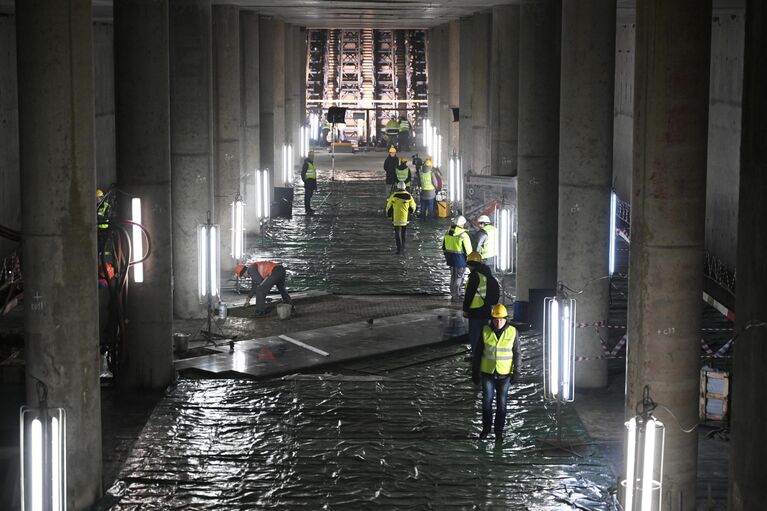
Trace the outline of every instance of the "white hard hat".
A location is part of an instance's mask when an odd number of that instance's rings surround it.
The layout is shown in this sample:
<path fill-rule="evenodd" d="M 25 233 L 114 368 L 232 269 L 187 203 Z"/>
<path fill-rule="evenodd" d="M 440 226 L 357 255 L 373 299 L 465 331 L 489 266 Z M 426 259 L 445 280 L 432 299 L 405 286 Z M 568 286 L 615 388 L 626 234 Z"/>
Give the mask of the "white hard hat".
<path fill-rule="evenodd" d="M 478 223 L 484 223 L 488 224 L 491 223 L 491 222 L 488 216 L 486 215 L 481 215 L 478 219 Z"/>
<path fill-rule="evenodd" d="M 406 188 L 406 186 L 404 182 L 400 181 L 398 183 L 397 181 L 396 188 L 399 190 L 405 190 Z"/>
<path fill-rule="evenodd" d="M 466 224 L 466 220 L 464 216 L 460 215 L 461 216 L 456 217 L 454 221 L 455 225 L 461 227 Z"/>

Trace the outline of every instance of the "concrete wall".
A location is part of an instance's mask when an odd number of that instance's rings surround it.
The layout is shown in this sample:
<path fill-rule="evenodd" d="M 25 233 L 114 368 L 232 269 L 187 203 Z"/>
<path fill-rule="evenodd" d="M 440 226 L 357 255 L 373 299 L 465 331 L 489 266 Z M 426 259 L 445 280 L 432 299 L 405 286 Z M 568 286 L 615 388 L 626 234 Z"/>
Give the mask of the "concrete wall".
<path fill-rule="evenodd" d="M 18 133 L 17 84 L 16 61 L 16 40 L 15 19 L 10 16 L 0 16 L 0 225 L 17 230 L 21 230 L 20 183 Z M 0 237 L 0 258 L 5 257 L 17 244 Z"/>
<path fill-rule="evenodd" d="M 96 184 L 104 190 L 116 181 L 115 121 L 114 73 L 113 28 L 112 23 L 93 23 L 94 64 L 95 120 L 95 142 Z"/>
<path fill-rule="evenodd" d="M 712 21 L 711 66 L 707 176 L 706 225 L 706 250 L 722 260 L 731 268 L 735 268 L 737 232 L 738 191 L 740 162 L 741 107 L 743 64 L 743 41 L 745 26 L 743 9 L 724 10 L 716 9 Z M 633 20 L 618 22 L 616 34 L 616 51 L 613 172 L 613 187 L 623 200 L 631 201 L 631 185 L 633 142 L 633 127 L 635 26 Z"/>

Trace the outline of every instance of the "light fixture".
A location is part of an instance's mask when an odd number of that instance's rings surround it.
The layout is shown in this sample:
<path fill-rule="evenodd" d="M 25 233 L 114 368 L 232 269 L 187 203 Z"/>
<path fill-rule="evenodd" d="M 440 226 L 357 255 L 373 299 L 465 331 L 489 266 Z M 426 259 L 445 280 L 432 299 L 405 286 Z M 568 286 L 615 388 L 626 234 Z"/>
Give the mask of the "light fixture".
<path fill-rule="evenodd" d="M 435 163 L 439 163 L 437 157 L 439 156 L 436 154 L 437 150 L 437 144 L 438 134 L 436 126 L 432 126 L 431 129 L 430 140 L 429 153 Z"/>
<path fill-rule="evenodd" d="M 623 508 L 627 511 L 655 511 L 661 509 L 662 497 L 663 463 L 665 443 L 665 426 L 651 414 L 656 406 L 649 396 L 649 387 L 645 386 L 643 394 L 643 400 L 638 406 L 638 414 L 625 423 L 627 429 L 626 474 L 626 479 L 620 482 L 623 488 Z"/>
<path fill-rule="evenodd" d="M 218 297 L 220 288 L 219 284 L 220 280 L 220 229 L 218 224 L 211 224 L 210 216 L 210 212 L 208 212 L 207 224 L 198 224 L 198 297 L 201 303 L 207 303 L 210 309 L 213 299 Z"/>
<path fill-rule="evenodd" d="M 66 414 L 64 408 L 47 408 L 47 390 L 44 384 L 38 381 L 39 408 L 23 406 L 20 411 L 20 461 L 21 507 L 22 511 L 36 511 L 41 510 L 62 511 L 67 508 L 66 493 Z"/>
<path fill-rule="evenodd" d="M 442 140 L 442 136 L 440 133 L 438 136 L 437 134 L 436 155 L 436 164 L 437 168 L 441 168 Z"/>
<path fill-rule="evenodd" d="M 565 297 L 563 291 L 564 287 L 560 285 L 560 291 L 556 297 L 549 297 L 544 299 L 544 329 L 543 333 L 544 355 L 544 397 L 549 401 L 570 402 L 574 401 L 575 378 L 574 339 L 576 312 L 576 303 L 575 299 Z"/>
<path fill-rule="evenodd" d="M 305 159 L 308 155 L 310 148 L 310 128 L 306 126 L 301 126 L 300 145 L 300 156 Z"/>
<path fill-rule="evenodd" d="M 615 259 L 616 255 L 615 252 L 616 248 L 615 244 L 616 230 L 617 198 L 615 191 L 611 192 L 609 231 L 609 274 L 611 277 L 614 273 L 615 267 Z"/>
<path fill-rule="evenodd" d="M 315 112 L 309 115 L 310 124 L 311 140 L 319 140 L 319 117 Z"/>
<path fill-rule="evenodd" d="M 270 200 L 271 192 L 269 180 L 269 169 L 264 170 L 256 170 L 255 173 L 256 191 L 255 196 L 255 203 L 256 217 L 260 220 L 268 219 L 270 215 Z"/>
<path fill-rule="evenodd" d="M 292 181 L 293 169 L 294 158 L 293 153 L 292 144 L 283 144 L 282 160 L 283 166 L 283 182 L 285 186 L 290 185 Z"/>
<path fill-rule="evenodd" d="M 132 255 L 133 265 L 132 263 L 134 282 L 138 283 L 142 283 L 144 279 L 143 268 L 143 262 L 137 262 L 142 260 L 144 256 L 143 241 L 143 232 L 141 226 L 142 222 L 141 207 L 141 199 L 137 197 L 133 197 L 131 202 L 132 212 Z"/>
<path fill-rule="evenodd" d="M 516 247 L 514 241 L 515 220 L 514 215 L 514 209 L 506 206 L 502 206 L 495 211 L 495 225 L 498 231 L 498 256 L 496 260 L 496 266 L 498 271 L 515 273 L 516 259 Z"/>
<path fill-rule="evenodd" d="M 422 126 L 422 135 L 423 145 L 427 150 L 427 154 L 429 151 L 429 136 L 431 132 L 430 122 L 428 118 L 424 118 Z"/>
<path fill-rule="evenodd" d="M 452 204 L 461 203 L 461 211 L 463 211 L 462 202 L 463 204 L 463 180 L 462 165 L 460 157 L 454 155 L 450 158 L 449 165 L 449 199 Z"/>
<path fill-rule="evenodd" d="M 244 250 L 244 235 L 245 231 L 244 220 L 244 203 L 240 194 L 237 193 L 231 207 L 232 219 L 231 223 L 232 227 L 232 233 L 231 256 L 235 259 L 239 259 L 243 256 Z"/>

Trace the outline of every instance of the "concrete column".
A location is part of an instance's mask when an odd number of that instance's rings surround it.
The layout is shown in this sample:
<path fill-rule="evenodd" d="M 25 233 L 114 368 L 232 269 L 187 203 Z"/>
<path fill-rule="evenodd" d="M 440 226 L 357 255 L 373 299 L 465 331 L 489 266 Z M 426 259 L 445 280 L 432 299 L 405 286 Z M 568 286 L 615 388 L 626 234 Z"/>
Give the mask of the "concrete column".
<path fill-rule="evenodd" d="M 449 23 L 449 55 L 448 59 L 449 73 L 448 77 L 449 85 L 448 103 L 450 108 L 458 108 L 460 101 L 460 44 L 461 24 L 459 20 L 454 20 Z M 451 110 L 450 115 L 450 124 L 449 155 L 460 153 L 460 123 L 453 120 L 453 115 Z"/>
<path fill-rule="evenodd" d="M 462 161 L 464 172 L 470 170 L 474 153 L 473 149 L 474 141 L 473 136 L 472 101 L 474 80 L 473 65 L 473 36 L 474 32 L 472 16 L 460 19 L 459 79 L 459 114 L 460 118 L 459 139 L 460 156 Z"/>
<path fill-rule="evenodd" d="M 448 168 L 448 160 L 450 153 L 450 132 L 452 121 L 452 113 L 450 107 L 450 86 L 449 79 L 450 65 L 449 61 L 450 55 L 449 51 L 450 37 L 448 24 L 444 24 L 439 27 L 440 33 L 439 64 L 440 113 L 439 126 L 439 132 L 442 137 L 441 152 L 440 159 L 443 171 Z"/>
<path fill-rule="evenodd" d="M 211 60 L 211 11 L 210 0 L 170 0 L 170 53 L 171 97 L 170 101 L 171 121 L 171 172 L 173 239 L 174 315 L 181 318 L 203 318 L 206 313 L 198 298 L 197 274 L 198 270 L 197 226 L 206 222 L 207 212 L 213 210 L 212 162 L 213 158 Z"/>
<path fill-rule="evenodd" d="M 291 145 L 293 156 L 294 166 L 297 159 L 298 151 L 298 141 L 299 137 L 298 128 L 298 92 L 299 88 L 297 78 L 295 73 L 296 65 L 296 38 L 297 26 L 290 24 L 285 24 L 285 55 L 284 59 L 285 99 L 285 143 Z M 291 178 L 287 186 L 292 186 L 294 171 L 294 167 L 289 170 Z"/>
<path fill-rule="evenodd" d="M 675 420 L 662 408 L 655 413 L 666 425 L 663 497 L 664 509 L 689 510 L 696 509 L 696 478 L 697 436 L 683 433 L 676 423 L 689 427 L 698 422 L 699 366 L 703 258 L 711 16 L 711 1 L 687 0 L 668 2 L 661 0 L 640 0 L 637 5 L 636 83 L 631 227 L 626 415 L 633 416 L 636 404 L 641 401 L 644 386 L 648 385 L 652 399 L 673 411 Z"/>
<path fill-rule="evenodd" d="M 255 207 L 256 202 L 255 171 L 260 168 L 260 76 L 259 53 L 259 14 L 253 11 L 241 10 L 240 15 L 241 62 L 241 92 L 242 154 L 243 161 L 244 199 L 246 203 L 246 225 L 248 233 L 259 231 Z"/>
<path fill-rule="evenodd" d="M 101 495 L 102 475 L 98 321 L 96 282 L 97 261 L 94 150 L 94 105 L 91 4 L 90 0 L 25 0 L 16 3 L 19 135 L 25 302 L 25 345 L 27 404 L 38 407 L 37 382 L 46 386 L 48 407 L 64 407 L 67 415 L 67 500 L 70 509 L 89 509 Z"/>
<path fill-rule="evenodd" d="M 518 116 L 519 94 L 519 23 L 520 11 L 519 6 L 507 5 L 494 7 L 492 11 L 492 49 L 490 91 L 491 141 L 491 166 L 494 175 L 515 176 L 517 171 Z"/>
<path fill-rule="evenodd" d="M 536 4 L 525 4 L 520 7 L 518 168 L 518 249 L 517 300 L 528 301 L 530 289 L 555 287 L 556 281 L 557 253 L 557 224 L 559 109 L 559 3 L 555 0 L 545 0 Z"/>
<path fill-rule="evenodd" d="M 307 37 L 307 32 L 305 27 L 299 27 L 297 33 L 297 47 L 298 51 L 297 60 L 297 81 L 299 86 L 298 111 L 299 125 L 303 125 L 308 127 L 308 122 L 306 106 L 307 61 L 308 44 Z M 299 166 L 299 171 L 303 160 L 299 158 L 296 161 Z"/>
<path fill-rule="evenodd" d="M 767 6 L 762 1 L 747 2 L 746 20 L 741 158 L 737 265 L 739 282 L 746 284 L 738 287 L 736 309 L 737 315 L 736 330 L 739 334 L 734 354 L 731 430 L 729 509 L 735 511 L 758 509 L 764 505 L 764 478 L 760 476 L 764 463 L 762 453 L 767 452 L 767 417 L 764 412 L 763 378 L 767 355 L 767 298 L 764 291 L 767 287 L 767 244 L 764 239 L 764 220 L 767 216 L 767 174 L 764 170 L 767 166 L 767 98 L 764 93 L 767 88 L 767 68 L 763 65 L 767 53 Z"/>
<path fill-rule="evenodd" d="M 215 162 L 215 222 L 221 225 L 221 274 L 230 275 L 238 262 L 231 255 L 231 204 L 237 194 L 243 192 L 241 181 L 241 106 L 240 45 L 239 8 L 231 5 L 215 5 L 213 9 L 213 36 L 214 70 L 213 76 L 215 115 Z"/>
<path fill-rule="evenodd" d="M 472 112 L 473 130 L 473 143 L 474 147 L 472 164 L 469 170 L 476 174 L 491 175 L 491 151 L 490 108 L 490 67 L 492 32 L 492 17 L 490 11 L 474 14 L 473 56 L 472 60 L 473 68 Z"/>
<path fill-rule="evenodd" d="M 609 281 L 603 278 L 608 275 L 610 195 L 612 160 L 616 11 L 616 0 L 564 0 L 562 7 L 562 44 L 560 106 L 558 264 L 557 279 L 573 289 L 584 289 L 577 302 L 578 322 L 594 323 L 609 318 Z M 575 356 L 593 359 L 579 362 L 576 368 L 576 385 L 580 388 L 599 388 L 607 385 L 607 362 L 599 358 L 603 353 L 598 332 L 590 327 L 577 330 Z M 601 334 L 606 337 L 606 329 Z"/>
<path fill-rule="evenodd" d="M 260 85 L 261 169 L 270 169 L 272 178 L 270 182 L 278 186 L 283 186 L 282 148 L 285 138 L 285 26 L 284 22 L 272 18 L 261 16 L 260 21 L 259 39 Z"/>
<path fill-rule="evenodd" d="M 441 54 L 443 48 L 442 41 L 442 33 L 439 27 L 433 27 L 429 32 L 428 44 L 429 50 L 429 58 L 428 62 L 429 70 L 429 79 L 428 100 L 429 110 L 428 117 L 430 122 L 430 126 L 434 126 L 440 129 L 440 120 L 442 113 L 441 109 L 442 107 L 441 95 L 442 91 L 440 77 L 440 70 L 442 61 Z M 436 159 L 436 154 L 430 156 Z"/>
<path fill-rule="evenodd" d="M 171 191 L 169 47 L 168 0 L 122 0 L 114 4 L 116 99 L 117 173 L 120 189 L 129 194 L 123 198 L 125 218 L 131 218 L 129 197 L 140 197 L 142 205 L 142 222 L 148 231 L 152 242 L 149 257 L 143 264 L 144 283 L 130 283 L 130 298 L 127 303 L 128 326 L 125 358 L 121 362 L 121 383 L 128 389 L 146 388 L 163 389 L 173 378 L 172 330 L 173 315 L 171 217 Z"/>

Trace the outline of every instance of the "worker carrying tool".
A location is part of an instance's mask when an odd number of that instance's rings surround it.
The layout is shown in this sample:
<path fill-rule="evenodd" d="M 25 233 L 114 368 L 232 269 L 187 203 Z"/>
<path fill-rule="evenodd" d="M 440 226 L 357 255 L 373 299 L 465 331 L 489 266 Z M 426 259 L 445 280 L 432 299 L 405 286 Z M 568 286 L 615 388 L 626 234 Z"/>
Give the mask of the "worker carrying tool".
<path fill-rule="evenodd" d="M 412 175 L 409 167 L 408 166 L 408 159 L 405 157 L 401 157 L 399 160 L 399 164 L 396 169 L 395 172 L 396 183 L 404 183 L 407 190 L 409 191 L 411 180 Z"/>
<path fill-rule="evenodd" d="M 493 427 L 496 442 L 502 441 L 507 412 L 507 406 L 509 387 L 512 382 L 516 383 L 519 376 L 520 352 L 516 329 L 507 322 L 507 308 L 502 304 L 498 304 L 493 307 L 491 323 L 483 327 L 481 341 L 473 352 L 472 363 L 472 379 L 475 384 L 481 384 L 482 392 L 482 430 L 478 438 L 485 439 Z M 493 419 L 493 404 L 494 396 L 497 403 L 494 422 Z"/>
<path fill-rule="evenodd" d="M 392 219 L 394 230 L 397 250 L 396 254 L 403 254 L 405 251 L 406 230 L 411 215 L 415 213 L 416 207 L 415 201 L 410 193 L 406 191 L 404 182 L 397 182 L 395 192 L 391 194 L 387 201 L 386 208 L 386 215 Z"/>
<path fill-rule="evenodd" d="M 385 126 L 385 132 L 388 145 L 392 146 L 399 147 L 398 139 L 399 131 L 399 122 L 393 115 L 388 121 Z"/>
<path fill-rule="evenodd" d="M 301 178 L 304 184 L 305 192 L 304 201 L 306 215 L 313 215 L 314 211 L 311 207 L 311 199 L 317 187 L 317 172 L 314 160 L 315 152 L 311 149 L 304 161 L 301 172 Z"/>
<path fill-rule="evenodd" d="M 490 218 L 486 215 L 481 215 L 478 219 L 479 228 L 476 239 L 476 249 L 482 257 L 482 262 L 491 268 L 495 267 L 495 262 L 497 254 L 497 228 L 491 224 Z"/>
<path fill-rule="evenodd" d="M 275 285 L 281 294 L 283 303 L 292 304 L 291 298 L 287 291 L 285 284 L 286 280 L 286 270 L 281 264 L 271 261 L 260 261 L 246 265 L 237 265 L 235 269 L 235 273 L 240 279 L 246 276 L 251 279 L 251 289 L 247 296 L 243 305 L 248 306 L 253 296 L 256 296 L 255 316 L 260 317 L 265 316 L 267 312 L 266 307 L 266 296 Z"/>
<path fill-rule="evenodd" d="M 474 250 L 467 258 L 467 264 L 470 270 L 470 274 L 467 280 L 462 311 L 469 321 L 469 340 L 472 351 L 476 350 L 484 327 L 490 319 L 492 307 L 498 303 L 500 295 L 500 287 L 490 268 L 482 262 L 480 254 Z"/>
<path fill-rule="evenodd" d="M 420 170 L 416 172 L 416 180 L 417 184 L 420 188 L 420 196 L 421 218 L 429 217 L 433 219 L 435 214 L 435 207 L 437 182 L 436 175 L 432 167 L 432 161 L 428 156 Z"/>
<path fill-rule="evenodd" d="M 450 285 L 451 301 L 460 301 L 460 293 L 467 264 L 466 258 L 472 251 L 472 245 L 468 233 L 464 228 L 467 220 L 462 216 L 458 216 L 454 220 L 451 226 L 443 237 L 442 248 L 447 264 L 451 269 Z"/>
<path fill-rule="evenodd" d="M 407 115 L 401 115 L 398 128 L 398 140 L 400 149 L 405 150 L 410 150 L 410 139 L 411 127 L 410 123 L 407 119 Z"/>

